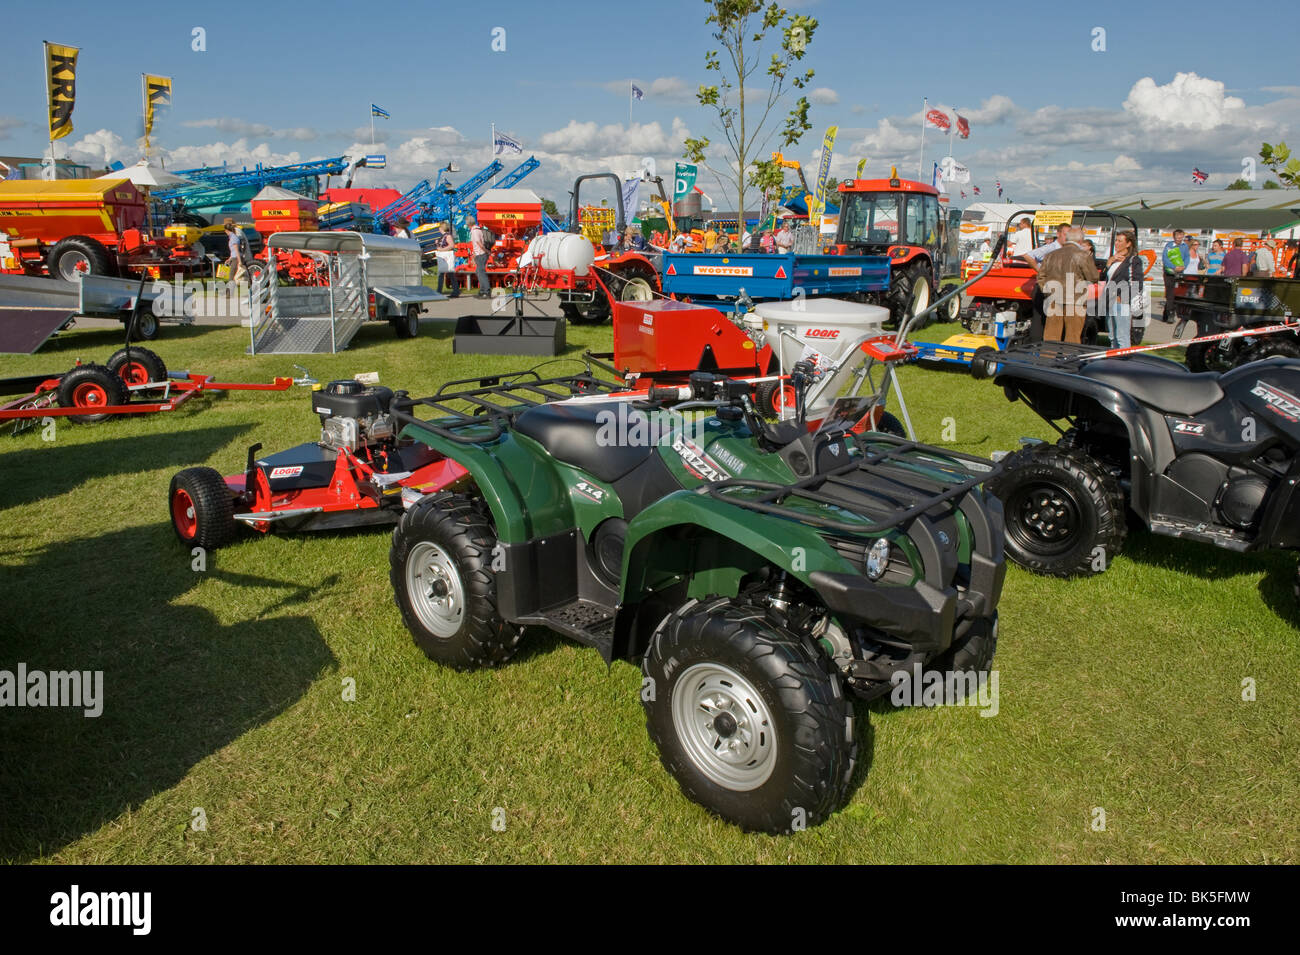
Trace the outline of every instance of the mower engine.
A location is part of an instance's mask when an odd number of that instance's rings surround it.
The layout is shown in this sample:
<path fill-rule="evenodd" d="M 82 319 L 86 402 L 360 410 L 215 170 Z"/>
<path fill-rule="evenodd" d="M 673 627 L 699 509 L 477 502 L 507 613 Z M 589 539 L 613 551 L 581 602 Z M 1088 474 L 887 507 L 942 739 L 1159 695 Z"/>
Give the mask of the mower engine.
<path fill-rule="evenodd" d="M 360 448 L 391 442 L 396 432 L 388 409 L 394 393 L 390 389 L 378 386 L 368 387 L 355 380 L 345 379 L 330 382 L 324 389 L 313 394 L 313 408 L 320 417 L 322 425 L 321 445 L 330 449 L 357 452 Z"/>

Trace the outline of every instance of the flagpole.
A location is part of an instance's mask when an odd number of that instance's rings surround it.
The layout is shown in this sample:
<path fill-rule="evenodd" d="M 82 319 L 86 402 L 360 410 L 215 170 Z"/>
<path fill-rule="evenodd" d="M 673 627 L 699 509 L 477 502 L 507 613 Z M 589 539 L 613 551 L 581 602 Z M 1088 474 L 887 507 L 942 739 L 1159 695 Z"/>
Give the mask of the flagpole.
<path fill-rule="evenodd" d="M 51 161 L 49 178 L 52 180 L 56 178 L 55 152 L 55 140 L 50 120 L 52 109 L 51 89 L 49 71 L 49 64 L 48 41 L 43 41 L 43 57 L 42 72 L 46 74 L 45 79 L 47 98 L 47 127 L 51 133 L 49 141 L 50 145 L 50 157 Z"/>
<path fill-rule="evenodd" d="M 375 148 L 375 137 L 374 120 L 375 116 L 374 111 L 374 105 L 372 104 L 370 111 L 370 125 L 372 137 L 372 152 Z"/>
<path fill-rule="evenodd" d="M 496 147 L 495 134 L 495 125 L 493 121 L 491 125 L 490 152 L 489 153 L 490 163 L 494 161 Z M 492 184 L 495 188 L 496 176 L 495 172 L 492 177 Z"/>
<path fill-rule="evenodd" d="M 928 99 L 923 97 L 922 126 L 920 149 L 920 155 L 918 159 L 918 180 L 922 180 L 924 149 L 925 129 L 927 121 Z"/>
<path fill-rule="evenodd" d="M 149 158 L 150 134 L 150 123 L 146 75 L 141 73 L 142 91 L 142 103 L 144 114 L 144 158 L 147 166 Z"/>
<path fill-rule="evenodd" d="M 628 133 L 630 134 L 632 123 L 633 101 L 633 81 L 629 78 L 629 114 Z"/>

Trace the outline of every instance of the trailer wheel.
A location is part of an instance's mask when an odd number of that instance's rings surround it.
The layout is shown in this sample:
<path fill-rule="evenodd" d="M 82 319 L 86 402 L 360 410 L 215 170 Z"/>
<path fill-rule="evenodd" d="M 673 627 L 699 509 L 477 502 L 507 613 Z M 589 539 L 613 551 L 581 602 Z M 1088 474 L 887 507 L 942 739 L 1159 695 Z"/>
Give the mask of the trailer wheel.
<path fill-rule="evenodd" d="M 410 305 L 404 316 L 392 319 L 397 337 L 405 339 L 417 337 L 419 333 L 419 325 L 420 307 L 416 305 Z"/>
<path fill-rule="evenodd" d="M 223 477 L 212 468 L 196 467 L 180 471 L 172 478 L 169 489 L 169 510 L 174 531 L 184 545 L 215 549 L 234 541 L 237 531 L 237 525 L 234 519 L 233 496 Z"/>
<path fill-rule="evenodd" d="M 106 366 L 110 372 L 121 378 L 126 385 L 132 386 L 155 382 L 165 382 L 167 378 L 166 366 L 161 357 L 148 349 L 133 347 L 120 349 L 109 358 Z M 152 397 L 160 393 L 162 389 L 150 389 L 139 393 L 143 396 Z"/>
<path fill-rule="evenodd" d="M 793 412 L 796 404 L 796 395 L 794 387 L 787 382 L 770 381 L 759 384 L 755 390 L 755 408 L 763 417 L 771 419 L 779 418 L 782 410 Z"/>
<path fill-rule="evenodd" d="M 134 325 L 131 331 L 131 341 L 152 341 L 158 338 L 160 330 L 160 324 L 157 317 L 150 311 L 141 311 L 136 315 Z M 131 318 L 123 319 L 124 326 L 131 328 Z"/>
<path fill-rule="evenodd" d="M 86 274 L 97 275 L 113 275 L 114 271 L 112 260 L 106 248 L 100 242 L 85 236 L 68 236 L 56 243 L 50 253 L 48 260 L 48 270 L 51 276 L 68 281 L 76 281 L 80 275 Z"/>
<path fill-rule="evenodd" d="M 58 403 L 61 407 L 94 409 L 128 404 L 129 394 L 122 379 L 105 367 L 97 364 L 89 364 L 76 367 L 62 377 L 57 390 Z M 91 413 L 68 416 L 73 423 L 95 423 L 107 418 L 108 414 L 91 410 Z"/>

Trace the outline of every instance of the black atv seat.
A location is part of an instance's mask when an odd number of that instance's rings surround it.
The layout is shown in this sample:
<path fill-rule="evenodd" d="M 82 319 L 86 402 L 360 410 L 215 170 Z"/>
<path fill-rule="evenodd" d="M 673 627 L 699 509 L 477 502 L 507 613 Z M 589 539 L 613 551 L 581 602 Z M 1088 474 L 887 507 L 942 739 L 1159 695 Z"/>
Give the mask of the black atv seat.
<path fill-rule="evenodd" d="M 1195 415 L 1210 407 L 1224 397 L 1217 372 L 1192 373 L 1177 366 L 1164 367 L 1146 363 L 1136 363 L 1118 359 L 1103 359 L 1086 364 L 1081 373 L 1085 376 L 1131 395 L 1134 399 L 1163 411 L 1184 415 Z"/>
<path fill-rule="evenodd" d="M 587 471 L 600 481 L 612 482 L 626 475 L 655 451 L 650 420 L 644 413 L 618 401 L 586 404 L 543 404 L 521 413 L 515 421 L 514 430 L 540 443 L 556 459 Z M 604 433 L 610 440 L 597 440 Z"/>

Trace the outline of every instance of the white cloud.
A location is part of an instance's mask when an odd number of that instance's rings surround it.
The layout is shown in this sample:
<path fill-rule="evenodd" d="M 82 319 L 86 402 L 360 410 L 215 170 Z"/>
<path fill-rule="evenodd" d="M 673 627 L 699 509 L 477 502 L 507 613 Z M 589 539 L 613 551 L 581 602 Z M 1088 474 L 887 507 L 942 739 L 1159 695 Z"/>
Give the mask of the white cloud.
<path fill-rule="evenodd" d="M 118 159 L 128 164 L 139 158 L 141 151 L 133 141 L 130 145 L 116 133 L 105 128 L 84 136 L 69 146 L 67 155 L 73 160 L 93 166 L 103 167 Z"/>
<path fill-rule="evenodd" d="M 1138 118 L 1144 125 L 1163 127 L 1185 127 L 1197 130 L 1211 130 L 1234 121 L 1245 107 L 1244 101 L 1237 97 L 1226 96 L 1224 83 L 1190 73 L 1178 72 L 1171 83 L 1158 86 L 1152 77 L 1144 77 L 1133 85 L 1123 105 L 1124 109 Z"/>
<path fill-rule="evenodd" d="M 823 105 L 833 105 L 839 103 L 839 95 L 834 89 L 826 87 L 819 87 L 813 89 L 807 94 L 810 102 Z"/>
<path fill-rule="evenodd" d="M 203 128 L 214 129 L 222 133 L 242 138 L 283 138 L 304 142 L 313 141 L 320 137 L 317 130 L 307 127 L 297 127 L 281 128 L 248 121 L 233 117 L 218 117 L 186 121 L 182 125 L 192 128 Z"/>
<path fill-rule="evenodd" d="M 1016 114 L 1019 110 L 1010 98 L 999 93 L 984 100 L 978 109 L 963 111 L 962 115 L 972 124 L 991 125 L 1002 123 Z"/>

